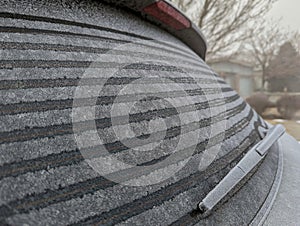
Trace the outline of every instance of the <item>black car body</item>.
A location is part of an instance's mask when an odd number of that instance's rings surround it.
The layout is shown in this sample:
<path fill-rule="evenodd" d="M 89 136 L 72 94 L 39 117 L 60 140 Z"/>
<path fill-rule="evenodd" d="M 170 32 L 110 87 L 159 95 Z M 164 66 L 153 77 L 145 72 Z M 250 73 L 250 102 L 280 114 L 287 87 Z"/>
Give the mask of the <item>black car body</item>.
<path fill-rule="evenodd" d="M 1 94 L 0 169 L 0 216 L 1 224 L 18 225 L 231 225 L 257 225 L 263 222 L 270 225 L 281 220 L 280 225 L 296 225 L 299 221 L 299 170 L 299 144 L 287 135 L 273 145 L 261 161 L 213 210 L 210 215 L 204 216 L 197 206 L 222 180 L 256 144 L 262 141 L 270 127 L 240 96 L 205 64 L 206 44 L 200 31 L 179 11 L 165 1 L 132 1 L 60 0 L 37 0 L 11 1 L 3 0 L 1 4 L 1 33 L 0 90 Z M 287 169 L 282 167 L 288 161 Z M 275 199 L 279 190 L 279 199 Z M 281 178 L 284 183 L 280 186 Z"/>

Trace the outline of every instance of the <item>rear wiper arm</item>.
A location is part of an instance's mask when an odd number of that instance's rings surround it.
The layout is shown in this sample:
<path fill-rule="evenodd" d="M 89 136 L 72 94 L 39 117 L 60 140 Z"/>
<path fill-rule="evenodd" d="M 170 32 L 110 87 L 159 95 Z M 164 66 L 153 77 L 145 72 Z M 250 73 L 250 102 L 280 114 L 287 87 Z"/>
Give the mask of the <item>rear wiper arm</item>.
<path fill-rule="evenodd" d="M 202 214 L 206 216 L 210 214 L 213 209 L 229 192 L 233 190 L 235 186 L 245 178 L 262 160 L 266 155 L 270 149 L 273 144 L 285 133 L 285 128 L 281 125 L 276 125 L 271 128 L 267 133 L 263 140 L 262 140 L 257 144 L 249 151 L 246 154 L 238 163 L 235 167 L 230 170 L 230 171 L 213 190 L 209 192 L 207 196 L 202 200 L 198 206 Z"/>

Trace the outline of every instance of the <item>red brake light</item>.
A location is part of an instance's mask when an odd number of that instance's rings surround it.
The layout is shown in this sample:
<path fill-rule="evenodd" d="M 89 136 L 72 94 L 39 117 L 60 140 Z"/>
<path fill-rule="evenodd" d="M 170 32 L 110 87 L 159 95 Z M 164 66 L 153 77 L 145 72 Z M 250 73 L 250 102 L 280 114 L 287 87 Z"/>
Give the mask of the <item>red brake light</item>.
<path fill-rule="evenodd" d="M 191 25 L 190 21 L 176 9 L 174 7 L 167 3 L 163 1 L 159 1 L 145 7 L 143 10 L 145 13 L 157 19 L 161 22 L 168 26 L 169 26 L 176 30 L 180 30 L 185 29 L 190 27 Z"/>

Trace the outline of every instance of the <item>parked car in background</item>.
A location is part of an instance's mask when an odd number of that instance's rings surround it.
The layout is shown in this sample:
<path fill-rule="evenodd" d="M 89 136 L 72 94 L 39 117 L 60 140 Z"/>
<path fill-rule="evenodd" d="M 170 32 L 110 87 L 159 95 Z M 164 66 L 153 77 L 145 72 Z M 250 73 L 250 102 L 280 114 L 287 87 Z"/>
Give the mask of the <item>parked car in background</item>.
<path fill-rule="evenodd" d="M 269 98 L 266 94 L 262 93 L 256 93 L 250 96 L 251 97 L 246 98 L 247 103 L 259 114 L 262 115 L 262 114 L 267 108 L 276 107 L 276 104 L 272 103 L 269 99 Z"/>

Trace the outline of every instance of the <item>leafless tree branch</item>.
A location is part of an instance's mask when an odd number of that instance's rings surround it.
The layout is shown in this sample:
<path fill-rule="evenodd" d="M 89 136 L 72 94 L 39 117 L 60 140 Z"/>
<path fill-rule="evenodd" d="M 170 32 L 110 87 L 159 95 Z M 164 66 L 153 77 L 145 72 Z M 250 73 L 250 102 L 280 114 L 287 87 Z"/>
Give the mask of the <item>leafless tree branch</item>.
<path fill-rule="evenodd" d="M 209 43 L 207 55 L 207 59 L 209 60 L 216 57 L 231 54 L 235 54 L 234 50 L 238 50 L 237 46 L 239 46 L 241 42 L 245 41 L 253 36 L 248 30 L 255 30 L 257 26 L 257 22 L 268 12 L 272 4 L 275 0 L 228 0 L 224 1 L 216 0 L 172 0 L 172 2 L 185 12 L 192 15 L 192 19 L 201 29 L 205 35 Z M 230 49 L 232 50 L 230 54 Z"/>

